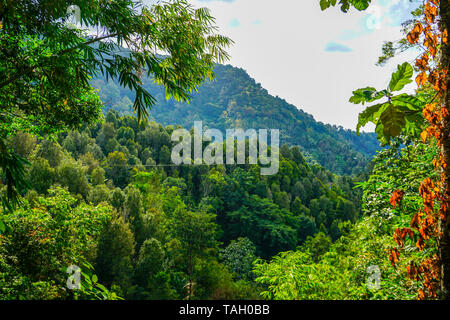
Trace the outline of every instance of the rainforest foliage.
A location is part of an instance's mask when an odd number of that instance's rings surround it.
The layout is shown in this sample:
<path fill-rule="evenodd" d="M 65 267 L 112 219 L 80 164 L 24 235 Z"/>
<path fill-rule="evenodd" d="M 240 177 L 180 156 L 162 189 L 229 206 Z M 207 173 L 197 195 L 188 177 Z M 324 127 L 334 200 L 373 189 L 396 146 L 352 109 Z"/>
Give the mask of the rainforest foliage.
<path fill-rule="evenodd" d="M 133 116 L 120 116 L 110 109 L 102 123 L 58 134 L 55 140 L 37 139 L 26 133 L 19 134 L 9 141 L 12 148 L 31 162 L 26 179 L 32 189 L 24 196 L 24 206 L 11 213 L 3 212 L 4 222 L 2 261 L 8 271 L 2 284 L 2 298 L 19 298 L 25 287 L 30 297 L 51 298 L 68 298 L 71 293 L 64 290 L 65 270 L 70 264 L 87 263 L 95 268 L 96 279 L 119 296 L 132 299 L 219 298 L 258 298 L 263 288 L 254 281 L 253 262 L 259 258 L 268 259 L 280 252 L 294 250 L 303 244 L 317 249 L 317 257 L 351 225 L 359 219 L 361 189 L 354 189 L 359 178 L 334 175 L 320 166 L 307 164 L 299 148 L 283 145 L 280 149 L 280 167 L 278 175 L 261 176 L 258 165 L 200 165 L 170 166 L 170 158 L 172 125 L 165 127 L 154 122 L 139 126 Z M 77 221 L 81 213 L 84 220 Z M 12 281 L 13 277 L 23 280 Z"/>
<path fill-rule="evenodd" d="M 323 124 L 278 97 L 272 97 L 243 70 L 223 65 L 231 40 L 217 33 L 213 18 L 206 9 L 195 9 L 183 0 L 161 2 L 149 7 L 131 0 L 97 1 L 73 1 L 83 10 L 82 23 L 99 26 L 99 34 L 90 34 L 69 24 L 68 1 L 30 0 L 16 2 L 0 1 L 0 113 L 0 299 L 417 299 L 445 297 L 448 278 L 447 242 L 448 176 L 450 118 L 447 104 L 437 102 L 446 97 L 448 52 L 441 53 L 438 38 L 446 49 L 448 30 L 436 25 L 440 10 L 450 10 L 437 0 L 426 0 L 405 26 L 406 41 L 402 45 L 413 46 L 423 40 L 425 51 L 413 66 L 402 62 L 394 73 L 386 77 L 387 89 L 363 88 L 354 90 L 349 102 L 369 106 L 360 113 L 357 131 L 371 121 L 375 126 L 376 134 L 362 134 Z M 230 128 L 280 129 L 282 145 L 279 149 L 279 171 L 275 175 L 261 176 L 259 164 L 222 165 L 190 164 L 174 165 L 171 160 L 173 131 L 185 127 L 194 139 L 193 121 L 203 121 L 206 126 L 223 130 Z M 320 7 L 365 10 L 371 0 L 320 0 Z M 413 81 L 416 72 L 417 91 L 405 94 L 404 86 Z M 395 50 L 387 44 L 380 62 L 390 58 Z M 247 139 L 245 152 L 251 147 Z"/>
<path fill-rule="evenodd" d="M 194 121 L 201 121 L 210 128 L 217 128 L 223 131 L 229 128 L 280 129 L 280 136 L 281 142 L 300 146 L 302 152 L 307 158 L 315 161 L 327 169 L 338 174 L 358 174 L 362 172 L 375 154 L 379 147 L 379 143 L 374 133 L 362 133 L 358 136 L 354 131 L 317 122 L 314 118 L 297 107 L 288 103 L 279 97 L 272 96 L 262 86 L 249 76 L 245 70 L 227 65 L 216 65 L 214 69 L 216 76 L 216 81 L 207 81 L 199 87 L 198 92 L 194 94 L 189 104 L 182 103 L 172 100 L 164 101 L 164 92 L 149 78 L 143 78 L 143 85 L 157 100 L 149 114 L 152 119 L 164 125 L 180 125 L 187 128 L 192 127 Z M 114 81 L 106 82 L 105 78 L 99 77 L 94 79 L 92 83 L 95 88 L 99 89 L 99 94 L 105 105 L 105 113 L 111 108 L 117 111 L 122 115 L 132 115 L 134 93 L 126 88 L 122 88 Z"/>
<path fill-rule="evenodd" d="M 408 279 L 406 268 L 412 262 L 417 262 L 424 258 L 433 256 L 436 249 L 422 252 L 416 247 L 414 242 L 408 240 L 405 252 L 400 262 L 394 268 L 388 257 L 391 250 L 397 244 L 392 236 L 396 228 L 409 224 L 410 217 L 421 207 L 422 201 L 418 191 L 424 177 L 435 175 L 432 160 L 438 152 L 437 146 L 428 146 L 421 143 L 412 144 L 403 138 L 393 140 L 388 148 L 379 152 L 373 161 L 374 167 L 369 179 L 359 185 L 362 189 L 363 215 L 359 221 L 343 230 L 343 236 L 333 243 L 331 243 L 318 253 L 319 243 L 306 243 L 297 250 L 280 254 L 273 258 L 269 263 L 262 260 L 257 261 L 255 268 L 258 283 L 266 285 L 267 289 L 261 293 L 264 297 L 278 299 L 415 299 L 421 285 L 421 281 Z M 401 206 L 393 208 L 390 201 L 393 192 L 400 189 L 406 191 Z M 379 283 L 372 283 L 378 273 Z"/>

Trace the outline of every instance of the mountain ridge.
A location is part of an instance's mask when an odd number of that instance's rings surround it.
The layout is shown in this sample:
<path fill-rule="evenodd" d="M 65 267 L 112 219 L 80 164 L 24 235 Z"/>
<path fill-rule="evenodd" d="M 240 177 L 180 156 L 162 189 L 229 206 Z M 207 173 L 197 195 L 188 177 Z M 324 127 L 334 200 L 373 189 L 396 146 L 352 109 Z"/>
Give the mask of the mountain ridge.
<path fill-rule="evenodd" d="M 338 174 L 357 174 L 364 170 L 372 157 L 380 147 L 375 133 L 361 133 L 359 137 L 352 130 L 316 121 L 312 115 L 307 113 L 277 96 L 271 95 L 243 69 L 227 65 L 217 65 L 214 69 L 216 76 L 216 81 L 205 81 L 193 95 L 190 104 L 165 99 L 163 88 L 157 85 L 150 78 L 144 78 L 143 82 L 146 89 L 158 100 L 149 112 L 150 119 L 165 125 L 180 125 L 189 129 L 193 126 L 194 121 L 202 121 L 205 126 L 222 130 L 229 128 L 280 129 L 280 144 L 299 145 L 303 153 L 313 159 L 326 168 Z M 113 108 L 121 114 L 132 114 L 132 102 L 135 96 L 130 90 L 120 87 L 117 83 L 100 78 L 93 80 L 93 85 L 99 89 L 99 93 L 105 105 L 104 113 Z"/>

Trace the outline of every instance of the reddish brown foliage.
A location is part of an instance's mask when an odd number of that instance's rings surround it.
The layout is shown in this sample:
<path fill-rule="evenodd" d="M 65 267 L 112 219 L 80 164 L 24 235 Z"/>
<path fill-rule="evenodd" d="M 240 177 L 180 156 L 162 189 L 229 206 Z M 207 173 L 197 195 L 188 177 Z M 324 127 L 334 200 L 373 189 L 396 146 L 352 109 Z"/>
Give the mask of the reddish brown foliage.
<path fill-rule="evenodd" d="M 392 196 L 389 201 L 390 201 L 390 204 L 395 208 L 399 205 L 404 196 L 405 192 L 402 190 L 395 190 Z"/>
<path fill-rule="evenodd" d="M 436 97 L 441 98 L 447 90 L 447 69 L 440 66 L 434 67 L 430 66 L 430 58 L 434 59 L 438 56 L 439 40 L 446 45 L 448 41 L 448 31 L 439 29 L 439 0 L 424 0 L 423 21 L 417 22 L 407 36 L 408 43 L 418 44 L 421 38 L 426 51 L 416 61 L 415 65 L 421 71 L 416 78 L 416 82 L 419 87 L 429 84 L 437 92 Z M 439 237 L 439 221 L 444 219 L 447 211 L 447 198 L 448 190 L 443 190 L 445 177 L 442 170 L 441 181 L 434 181 L 427 177 L 421 184 L 419 191 L 423 201 L 423 209 L 413 216 L 410 223 L 410 228 L 397 229 L 394 233 L 394 239 L 399 248 L 403 248 L 406 235 L 412 240 L 416 239 L 416 245 L 421 251 L 427 248 L 430 239 Z M 423 281 L 423 286 L 418 293 L 418 299 L 436 298 L 440 280 L 440 258 L 436 255 L 431 258 L 423 260 L 419 265 L 412 261 L 407 268 L 408 277 L 417 281 Z M 426 105 L 423 111 L 424 116 L 429 125 L 421 135 L 424 143 L 434 137 L 439 147 L 442 145 L 444 139 L 442 121 L 450 113 L 444 105 L 433 102 Z M 434 167 L 438 170 L 447 168 L 447 164 L 441 154 L 438 158 L 433 160 Z M 397 189 L 389 200 L 392 206 L 397 207 L 403 196 Z M 391 250 L 390 260 L 392 264 L 396 263 L 400 256 L 399 249 L 395 248 Z"/>

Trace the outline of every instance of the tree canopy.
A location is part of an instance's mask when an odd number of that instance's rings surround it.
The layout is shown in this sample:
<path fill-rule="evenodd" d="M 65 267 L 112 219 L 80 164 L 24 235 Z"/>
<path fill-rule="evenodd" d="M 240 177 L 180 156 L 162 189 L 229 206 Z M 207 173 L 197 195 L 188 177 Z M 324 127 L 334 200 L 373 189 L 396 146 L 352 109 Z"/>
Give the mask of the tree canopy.
<path fill-rule="evenodd" d="M 184 0 L 157 3 L 149 7 L 133 0 L 97 1 L 79 1 L 27 0 L 18 2 L 2 0 L 0 7 L 0 18 L 2 22 L 0 32 L 0 73 L 3 77 L 0 83 L 0 142 L 3 177 L 8 187 L 7 195 L 4 200 L 15 198 L 16 190 L 27 187 L 21 181 L 23 162 L 4 143 L 4 139 L 21 131 L 42 135 L 55 133 L 62 129 L 78 127 L 82 124 L 92 123 L 100 119 L 102 102 L 90 83 L 92 77 L 100 74 L 109 79 L 117 79 L 121 86 L 129 88 L 135 93 L 134 110 L 139 121 L 146 118 L 149 109 L 156 100 L 142 85 L 141 77 L 145 74 L 159 84 L 164 86 L 166 98 L 172 97 L 186 102 L 202 81 L 213 76 L 212 66 L 216 63 L 225 61 L 229 56 L 224 49 L 232 43 L 230 39 L 217 33 L 213 18 L 205 8 L 195 9 Z M 71 15 L 70 4 L 79 10 L 80 26 L 68 23 Z"/>

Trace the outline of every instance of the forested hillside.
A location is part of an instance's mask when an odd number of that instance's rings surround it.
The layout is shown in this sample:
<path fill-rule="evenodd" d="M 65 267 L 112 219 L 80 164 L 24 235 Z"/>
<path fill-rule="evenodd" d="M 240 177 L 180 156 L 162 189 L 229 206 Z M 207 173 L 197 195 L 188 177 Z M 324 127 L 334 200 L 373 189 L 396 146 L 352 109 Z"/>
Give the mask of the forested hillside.
<path fill-rule="evenodd" d="M 409 49 L 421 51 L 414 63 L 402 62 L 378 90 L 369 78 L 365 88 L 355 88 L 349 102 L 366 106 L 359 115 L 356 131 L 371 123 L 376 132 L 359 136 L 355 132 L 316 122 L 313 117 L 269 93 L 242 69 L 225 65 L 232 39 L 220 34 L 208 8 L 196 8 L 185 0 L 158 1 L 150 5 L 134 0 L 76 0 L 75 10 L 69 1 L 38 0 L 0 1 L 0 300 L 132 300 L 265 299 L 269 300 L 450 299 L 450 72 L 450 44 L 447 37 L 450 24 L 450 4 L 437 0 L 418 1 L 418 5 L 401 27 L 402 40 L 384 43 L 378 65 Z M 281 146 L 271 131 L 269 144 L 262 135 L 232 140 L 201 140 L 192 126 L 197 119 L 210 129 L 280 129 Z M 318 10 L 339 6 L 342 12 L 367 10 L 372 0 L 317 0 Z M 276 173 L 267 175 L 261 170 L 276 163 Z M 71 22 L 71 8 L 80 13 L 79 21 Z M 405 87 L 415 81 L 415 92 Z M 230 6 L 239 0 L 223 2 Z"/>
<path fill-rule="evenodd" d="M 151 94 L 157 98 L 157 102 L 152 108 L 150 115 L 155 121 L 164 125 L 181 125 L 189 129 L 193 126 L 194 121 L 201 121 L 210 128 L 217 128 L 221 130 L 240 127 L 246 129 L 279 128 L 281 143 L 300 146 L 302 151 L 327 169 L 339 174 L 357 174 L 365 170 L 370 159 L 380 147 L 375 135 L 371 133 L 362 133 L 359 137 L 353 131 L 315 121 L 313 117 L 278 97 L 273 97 L 259 84 L 247 74 L 245 70 L 227 65 L 217 65 L 214 69 L 217 80 L 205 82 L 198 91 L 192 94 L 192 100 L 189 104 L 177 102 L 173 100 L 166 101 L 163 91 L 149 78 L 142 79 L 144 86 Z M 112 108 L 122 114 L 133 114 L 134 93 L 127 89 L 122 88 L 115 82 L 100 78 L 93 81 L 94 87 L 98 88 L 100 96 L 105 105 L 105 112 Z"/>
<path fill-rule="evenodd" d="M 259 261 L 256 265 L 257 282 L 266 286 L 267 290 L 262 293 L 264 297 L 272 299 L 354 299 L 401 300 L 416 299 L 421 286 L 422 277 L 410 277 L 410 270 L 436 254 L 435 243 L 429 250 L 419 251 L 413 237 L 404 240 L 402 254 L 394 257 L 389 255 L 399 242 L 399 238 L 391 235 L 410 226 L 410 221 L 422 204 L 422 199 L 418 191 L 425 177 L 437 177 L 433 170 L 432 158 L 439 152 L 436 146 L 428 146 L 418 142 L 404 147 L 408 142 L 404 139 L 396 139 L 389 147 L 378 154 L 373 161 L 374 167 L 370 178 L 360 185 L 363 191 L 362 200 L 362 215 L 358 222 L 341 230 L 343 236 L 333 243 L 327 242 L 322 235 L 309 240 L 299 249 L 289 252 L 285 252 L 272 259 L 270 263 Z M 399 206 L 394 206 L 392 194 L 397 190 L 405 190 Z"/>
<path fill-rule="evenodd" d="M 94 267 L 99 282 L 112 289 L 119 296 L 132 299 L 181 299 L 186 297 L 208 299 L 260 298 L 258 293 L 262 288 L 254 282 L 253 261 L 259 258 L 269 259 L 280 252 L 294 249 L 317 236 L 328 244 L 342 236 L 342 230 L 358 220 L 360 213 L 360 190 L 355 188 L 356 178 L 337 176 L 318 165 L 308 165 L 298 147 L 282 146 L 280 150 L 280 169 L 277 175 L 261 177 L 258 165 L 170 166 L 170 152 L 174 143 L 169 139 L 174 127 L 154 123 L 138 126 L 136 117 L 119 115 L 111 109 L 103 123 L 58 135 L 57 141 L 38 140 L 27 134 L 17 135 L 11 142 L 14 150 L 31 161 L 27 180 L 32 189 L 27 195 L 22 209 L 6 217 L 5 222 L 11 228 L 10 235 L 4 240 L 0 260 L 10 271 L 8 278 L 1 281 L 0 298 L 18 298 L 26 287 L 27 298 L 67 297 L 67 293 L 53 286 L 55 273 L 63 275 L 58 269 L 66 259 L 75 258 L 88 263 Z M 95 217 L 76 224 L 84 231 L 74 240 L 65 226 L 87 210 Z M 63 238 L 65 247 L 62 257 L 54 257 Z M 55 259 L 57 263 L 47 264 L 36 263 Z M 61 218 L 53 222 L 50 217 L 56 215 Z M 58 242 L 48 241 L 56 235 Z M 20 282 L 10 282 L 13 276 Z M 18 266 L 11 257 L 21 262 Z"/>
<path fill-rule="evenodd" d="M 5 236 L 1 237 L 0 266 L 4 271 L 0 291 L 0 299 L 100 298 L 105 299 L 279 299 L 412 299 L 420 286 L 418 281 L 405 281 L 405 268 L 392 268 L 387 254 L 395 244 L 392 234 L 398 225 L 405 225 L 422 200 L 417 193 L 422 178 L 434 174 L 430 159 L 438 152 L 436 148 L 397 139 L 374 159 L 371 178 L 338 176 L 317 165 L 308 164 L 298 147 L 282 146 L 280 150 L 280 169 L 277 175 L 261 177 L 259 165 L 194 165 L 170 166 L 170 151 L 174 144 L 169 138 L 175 127 L 154 123 L 138 126 L 135 117 L 121 115 L 110 109 L 104 122 L 58 135 L 56 141 L 37 139 L 25 133 L 17 135 L 9 142 L 16 152 L 31 161 L 26 179 L 31 188 L 25 196 L 20 209 L 3 216 Z M 65 291 L 66 266 L 75 263 L 83 267 L 83 291 Z M 432 251 L 422 252 L 412 249 L 402 257 L 402 267 L 432 255 Z M 368 268 L 375 268 L 383 277 L 377 290 L 370 289 L 367 282 Z M 407 190 L 401 207 L 393 208 L 390 202 L 392 191 Z"/>

